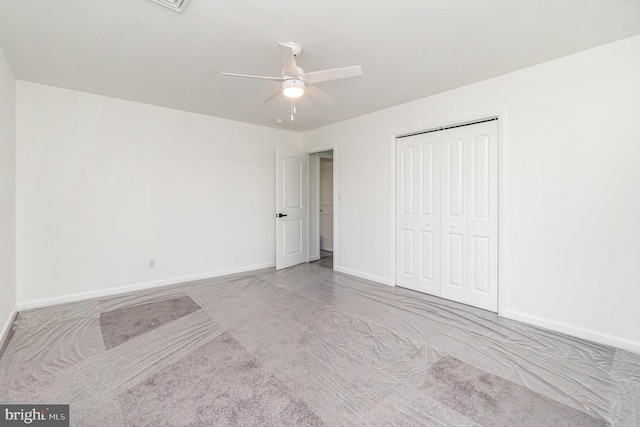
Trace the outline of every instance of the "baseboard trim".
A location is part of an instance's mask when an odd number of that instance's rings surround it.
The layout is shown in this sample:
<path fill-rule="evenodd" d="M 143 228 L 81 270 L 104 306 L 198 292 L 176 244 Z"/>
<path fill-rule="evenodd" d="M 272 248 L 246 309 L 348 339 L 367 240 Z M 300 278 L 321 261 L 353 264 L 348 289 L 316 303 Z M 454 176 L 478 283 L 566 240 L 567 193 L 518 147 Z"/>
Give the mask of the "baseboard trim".
<path fill-rule="evenodd" d="M 213 278 L 223 276 L 268 268 L 275 267 L 275 262 L 267 262 L 248 266 L 193 275 L 177 277 L 110 288 L 61 296 L 23 302 L 19 302 L 17 306 L 19 311 L 79 301 L 96 298 L 117 295 L 140 290 L 144 290 L 164 286 L 177 284 L 192 281 Z"/>
<path fill-rule="evenodd" d="M 501 315 L 506 318 L 519 321 L 550 330 L 566 334 L 575 337 L 614 347 L 619 348 L 640 354 L 640 342 L 638 342 L 615 336 L 601 333 L 578 327 L 519 312 L 514 310 L 506 309 Z"/>
<path fill-rule="evenodd" d="M 346 268 L 338 266 L 334 266 L 334 271 L 350 275 L 367 280 L 369 280 L 381 284 L 389 286 L 395 286 L 389 283 L 389 279 L 384 277 L 377 276 Z"/>
<path fill-rule="evenodd" d="M 1 350 L 7 337 L 9 332 L 9 329 L 15 320 L 17 316 L 18 312 L 18 306 L 14 304 L 11 314 L 4 322 L 0 331 L 0 348 Z"/>

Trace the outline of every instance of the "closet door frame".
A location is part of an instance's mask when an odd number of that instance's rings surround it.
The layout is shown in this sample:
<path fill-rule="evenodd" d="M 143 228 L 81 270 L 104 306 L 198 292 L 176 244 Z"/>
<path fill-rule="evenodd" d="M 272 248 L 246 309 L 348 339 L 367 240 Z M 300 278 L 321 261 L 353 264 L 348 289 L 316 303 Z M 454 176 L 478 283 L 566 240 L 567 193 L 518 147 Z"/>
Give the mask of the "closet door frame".
<path fill-rule="evenodd" d="M 507 244 L 507 181 L 506 177 L 507 165 L 507 134 L 506 130 L 507 112 L 503 110 L 498 112 L 488 112 L 484 114 L 479 114 L 469 117 L 454 117 L 450 119 L 436 122 L 427 122 L 422 127 L 398 130 L 390 134 L 390 219 L 390 272 L 389 285 L 397 286 L 397 190 L 397 140 L 402 137 L 429 131 L 448 128 L 454 126 L 470 125 L 488 120 L 497 119 L 498 135 L 498 278 L 498 300 L 497 315 L 504 316 L 507 310 L 508 287 Z"/>

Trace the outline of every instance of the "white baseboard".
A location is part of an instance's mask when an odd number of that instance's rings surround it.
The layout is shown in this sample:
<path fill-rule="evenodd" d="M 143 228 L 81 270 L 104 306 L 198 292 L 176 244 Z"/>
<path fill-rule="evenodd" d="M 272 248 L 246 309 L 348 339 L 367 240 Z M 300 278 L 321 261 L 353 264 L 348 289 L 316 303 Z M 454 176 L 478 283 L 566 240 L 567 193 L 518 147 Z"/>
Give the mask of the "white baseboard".
<path fill-rule="evenodd" d="M 638 342 L 615 336 L 601 333 L 570 325 L 519 312 L 514 310 L 506 309 L 501 315 L 506 318 L 512 319 L 557 332 L 563 333 L 568 335 L 602 344 L 619 348 L 640 354 L 640 342 Z"/>
<path fill-rule="evenodd" d="M 367 280 L 369 280 L 381 284 L 389 286 L 395 286 L 390 283 L 388 278 L 377 276 L 338 266 L 334 266 L 334 271 L 340 272 Z"/>
<path fill-rule="evenodd" d="M 177 277 L 155 281 L 134 284 L 92 291 L 28 301 L 18 303 L 18 310 L 25 310 L 79 301 L 101 297 L 110 296 L 141 290 L 199 280 L 212 278 L 273 267 L 275 266 L 275 261 L 247 266 L 187 276 Z"/>
<path fill-rule="evenodd" d="M 4 343 L 4 339 L 5 339 L 13 322 L 16 317 L 18 310 L 17 304 L 16 306 L 14 306 L 9 317 L 5 320 L 0 330 L 0 349 Z"/>

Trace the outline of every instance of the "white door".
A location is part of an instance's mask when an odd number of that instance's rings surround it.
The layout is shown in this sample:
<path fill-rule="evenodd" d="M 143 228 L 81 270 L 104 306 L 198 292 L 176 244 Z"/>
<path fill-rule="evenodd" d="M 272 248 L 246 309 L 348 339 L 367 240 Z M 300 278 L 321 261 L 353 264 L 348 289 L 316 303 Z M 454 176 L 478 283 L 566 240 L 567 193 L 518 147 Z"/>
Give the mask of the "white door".
<path fill-rule="evenodd" d="M 442 208 L 442 284 L 441 293 L 442 297 L 496 312 L 497 308 L 498 232 L 498 166 L 497 121 L 483 123 L 444 130 L 441 134 Z"/>
<path fill-rule="evenodd" d="M 320 158 L 320 180 L 321 184 L 320 199 L 320 224 L 321 250 L 333 251 L 333 159 Z"/>
<path fill-rule="evenodd" d="M 307 166 L 307 155 L 298 151 L 276 148 L 276 270 L 302 263 L 307 261 L 307 235 L 308 231 L 306 210 Z"/>
<path fill-rule="evenodd" d="M 398 196 L 397 211 L 397 222 L 398 226 L 397 243 L 398 264 L 397 269 L 397 283 L 401 286 L 434 295 L 440 296 L 440 180 L 439 132 L 433 132 L 399 139 L 397 151 L 397 192 Z"/>
<path fill-rule="evenodd" d="M 397 279 L 398 285 L 492 311 L 497 312 L 497 291 L 498 169 L 497 120 L 473 125 L 465 126 L 398 139 L 397 158 Z"/>

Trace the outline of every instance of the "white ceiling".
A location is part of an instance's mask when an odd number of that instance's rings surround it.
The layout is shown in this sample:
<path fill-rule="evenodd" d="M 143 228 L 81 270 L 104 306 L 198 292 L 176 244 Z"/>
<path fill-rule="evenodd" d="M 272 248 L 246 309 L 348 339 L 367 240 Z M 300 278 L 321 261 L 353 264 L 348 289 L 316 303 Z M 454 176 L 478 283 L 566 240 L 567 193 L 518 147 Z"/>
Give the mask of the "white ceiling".
<path fill-rule="evenodd" d="M 305 131 L 458 87 L 640 33 L 640 1 L 636 0 L 275 0 L 192 0 L 181 14 L 147 0 L 76 0 L 54 1 L 32 0 L 0 0 L 0 41 L 18 79 L 168 107 L 272 127 Z M 305 46 L 297 62 L 306 72 L 362 64 L 363 76 L 316 85 L 336 99 L 329 107 L 310 99 L 300 99 L 294 123 L 288 121 L 289 104 L 283 96 L 263 105 L 262 101 L 279 83 L 220 76 L 224 72 L 279 76 L 281 71 L 277 42 L 297 41 Z M 285 118 L 284 124 L 276 124 L 275 118 Z"/>

